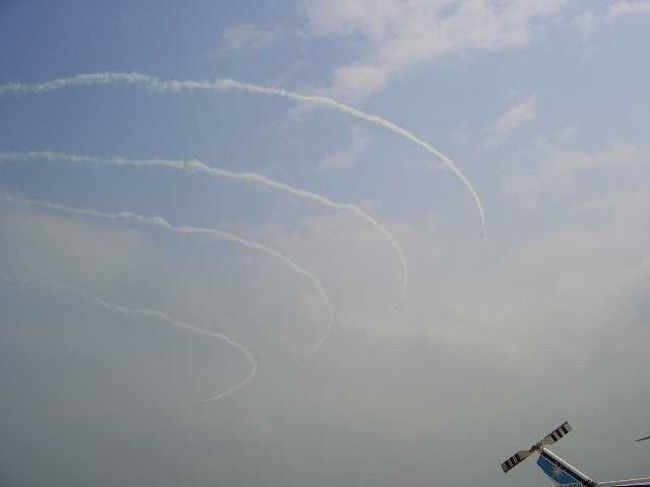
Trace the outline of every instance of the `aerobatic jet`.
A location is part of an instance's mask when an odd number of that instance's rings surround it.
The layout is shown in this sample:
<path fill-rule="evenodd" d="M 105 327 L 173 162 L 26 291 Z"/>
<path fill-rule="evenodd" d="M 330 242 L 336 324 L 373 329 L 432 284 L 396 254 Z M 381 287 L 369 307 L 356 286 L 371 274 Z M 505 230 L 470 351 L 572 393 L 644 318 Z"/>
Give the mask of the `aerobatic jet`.
<path fill-rule="evenodd" d="M 538 454 L 537 464 L 548 477 L 559 487 L 650 487 L 650 477 L 615 481 L 602 482 L 596 481 L 549 450 L 547 446 L 553 444 L 572 430 L 567 420 L 527 450 L 520 450 L 500 465 L 503 471 L 508 472 L 528 457 L 534 454 Z M 640 438 L 638 441 L 650 438 Z"/>

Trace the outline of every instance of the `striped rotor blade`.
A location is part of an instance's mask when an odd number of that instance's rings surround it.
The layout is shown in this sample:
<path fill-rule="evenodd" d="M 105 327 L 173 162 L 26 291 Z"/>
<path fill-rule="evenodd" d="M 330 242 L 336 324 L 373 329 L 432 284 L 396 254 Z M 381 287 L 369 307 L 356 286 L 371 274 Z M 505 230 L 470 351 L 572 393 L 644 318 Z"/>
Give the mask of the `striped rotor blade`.
<path fill-rule="evenodd" d="M 525 459 L 532 454 L 527 450 L 521 450 L 516 453 L 501 464 L 501 467 L 504 472 L 507 472 L 523 461 Z"/>
<path fill-rule="evenodd" d="M 640 442 L 643 441 L 650 439 L 650 436 L 647 436 L 640 438 L 634 441 Z"/>
<path fill-rule="evenodd" d="M 572 429 L 568 421 L 567 420 L 542 439 L 542 445 L 550 445 L 554 443 L 571 431 Z"/>

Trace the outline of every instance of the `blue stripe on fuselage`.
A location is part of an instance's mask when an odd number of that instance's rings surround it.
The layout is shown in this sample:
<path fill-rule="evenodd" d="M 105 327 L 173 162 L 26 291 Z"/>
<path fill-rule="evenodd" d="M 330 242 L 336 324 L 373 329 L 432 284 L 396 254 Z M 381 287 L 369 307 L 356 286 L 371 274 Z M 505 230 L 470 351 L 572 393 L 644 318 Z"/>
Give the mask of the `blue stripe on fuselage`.
<path fill-rule="evenodd" d="M 581 475 L 565 463 L 543 451 L 542 451 L 537 461 L 538 465 L 551 480 L 558 485 L 564 487 L 574 486 L 579 487 L 591 485 L 591 481 Z"/>

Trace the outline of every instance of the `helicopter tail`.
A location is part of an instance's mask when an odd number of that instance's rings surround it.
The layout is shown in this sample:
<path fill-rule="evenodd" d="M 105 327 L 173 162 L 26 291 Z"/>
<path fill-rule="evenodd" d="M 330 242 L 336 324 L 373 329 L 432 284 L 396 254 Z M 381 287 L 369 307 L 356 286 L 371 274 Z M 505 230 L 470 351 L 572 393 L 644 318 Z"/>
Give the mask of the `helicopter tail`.
<path fill-rule="evenodd" d="M 559 487 L 650 487 L 650 477 L 603 482 L 597 482 L 549 450 L 547 446 L 553 444 L 572 430 L 569 423 L 565 421 L 542 439 L 527 450 L 520 450 L 500 465 L 504 473 L 509 471 L 534 453 L 538 454 L 537 464 L 548 477 Z M 642 441 L 650 439 L 649 435 L 636 441 Z"/>
<path fill-rule="evenodd" d="M 568 421 L 565 421 L 537 443 L 533 445 L 527 450 L 521 450 L 514 454 L 501 464 L 501 468 L 505 472 L 509 471 L 535 452 L 540 452 L 543 447 L 554 443 L 567 434 L 572 430 L 572 428 Z"/>
<path fill-rule="evenodd" d="M 539 452 L 539 457 L 536 463 L 550 479 L 557 485 L 561 487 L 593 487 L 599 484 L 588 476 L 546 448 L 542 447 Z"/>

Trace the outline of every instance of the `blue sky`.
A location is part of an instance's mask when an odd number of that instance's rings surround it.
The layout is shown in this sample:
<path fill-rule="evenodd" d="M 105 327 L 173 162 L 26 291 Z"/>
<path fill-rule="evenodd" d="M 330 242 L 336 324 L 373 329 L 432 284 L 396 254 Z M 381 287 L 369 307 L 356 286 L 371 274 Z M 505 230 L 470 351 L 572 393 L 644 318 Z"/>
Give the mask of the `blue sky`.
<path fill-rule="evenodd" d="M 497 465 L 568 417 L 575 431 L 557 448 L 598 481 L 647 473 L 647 448 L 631 441 L 650 429 L 647 343 L 650 291 L 648 150 L 650 66 L 645 62 L 650 6 L 646 0 L 575 1 L 557 0 L 311 0 L 256 2 L 0 1 L 0 85 L 24 85 L 24 93 L 0 91 L 0 299 L 5 313 L 0 323 L 2 432 L 0 480 L 9 485 L 364 485 L 442 485 L 461 482 L 534 486 L 546 481 L 529 463 L 503 477 Z M 87 73 L 135 73 L 167 80 L 211 81 L 224 78 L 335 99 L 395 123 L 447 154 L 474 185 L 486 211 L 487 239 L 480 239 L 480 220 L 470 192 L 442 161 L 394 133 L 338 111 L 273 96 L 227 91 L 161 92 L 119 83 L 28 93 L 30 85 Z M 395 237 L 407 260 L 409 280 L 402 306 L 398 307 L 402 275 L 397 254 L 384 235 L 357 216 L 257 184 L 168 169 L 84 164 L 40 156 L 20 161 L 17 152 L 57 152 L 101 158 L 191 160 L 233 172 L 251 172 L 365 211 Z M 244 354 L 222 340 L 181 329 L 159 315 L 227 336 L 248 348 L 258 364 L 256 377 L 235 393 L 209 404 L 198 402 L 243 380 L 251 367 Z M 213 229 L 263 244 L 262 251 L 178 229 L 183 226 Z M 303 357 L 327 327 L 327 299 L 333 304 L 334 325 L 321 348 L 305 361 Z M 143 222 L 119 212 L 166 219 Z M 35 200 L 64 206 L 64 210 L 30 203 Z"/>

